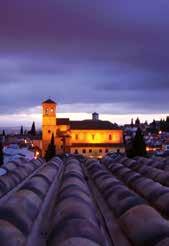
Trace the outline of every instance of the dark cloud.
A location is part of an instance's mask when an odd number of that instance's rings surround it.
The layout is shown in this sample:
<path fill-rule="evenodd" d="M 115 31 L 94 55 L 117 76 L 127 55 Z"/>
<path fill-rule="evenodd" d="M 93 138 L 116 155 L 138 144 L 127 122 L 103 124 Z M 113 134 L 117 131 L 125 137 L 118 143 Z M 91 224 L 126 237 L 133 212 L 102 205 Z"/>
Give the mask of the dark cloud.
<path fill-rule="evenodd" d="M 147 1 L 121 0 L 90 1 L 74 0 L 70 1 L 62 0 L 39 0 L 35 1 L 31 0 L 2 0 L 0 4 L 0 112 L 14 112 L 38 105 L 44 98 L 49 96 L 54 97 L 60 104 L 85 103 L 109 103 L 121 105 L 119 113 L 123 113 L 123 104 L 125 112 L 167 112 L 169 101 L 168 93 L 169 89 L 169 51 L 168 47 L 169 39 L 168 25 L 169 19 L 169 3 L 164 0 L 157 3 L 151 0 Z M 115 112 L 110 107 L 109 112 Z"/>

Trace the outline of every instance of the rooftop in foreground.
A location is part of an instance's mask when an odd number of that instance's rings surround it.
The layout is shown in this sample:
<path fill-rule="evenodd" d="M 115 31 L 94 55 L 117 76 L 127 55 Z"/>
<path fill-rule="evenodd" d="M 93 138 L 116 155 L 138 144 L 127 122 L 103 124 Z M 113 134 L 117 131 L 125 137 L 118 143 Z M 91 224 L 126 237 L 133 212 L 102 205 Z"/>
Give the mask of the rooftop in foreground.
<path fill-rule="evenodd" d="M 126 246 L 148 246 L 153 245 L 158 246 L 169 245 L 169 211 L 168 207 L 169 201 L 169 158 L 160 158 L 148 159 L 140 157 L 133 159 L 129 159 L 118 154 L 113 154 L 104 158 L 100 161 L 92 159 L 87 159 L 79 155 L 70 155 L 63 161 L 57 156 L 47 163 L 42 159 L 35 160 L 28 162 L 23 159 L 18 160 L 3 166 L 8 172 L 3 176 L 0 177 L 0 239 L 1 245 L 29 245 L 33 246 L 37 245 L 78 246 L 76 245 L 91 246 L 107 246 L 111 245 Z"/>

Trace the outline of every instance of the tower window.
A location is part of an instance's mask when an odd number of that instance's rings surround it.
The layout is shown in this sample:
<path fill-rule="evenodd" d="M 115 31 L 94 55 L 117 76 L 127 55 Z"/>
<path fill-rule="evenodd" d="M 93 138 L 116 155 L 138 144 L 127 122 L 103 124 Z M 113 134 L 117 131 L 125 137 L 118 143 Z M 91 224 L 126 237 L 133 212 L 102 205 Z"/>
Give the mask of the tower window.
<path fill-rule="evenodd" d="M 49 112 L 48 108 L 45 109 L 45 114 L 48 114 Z"/>

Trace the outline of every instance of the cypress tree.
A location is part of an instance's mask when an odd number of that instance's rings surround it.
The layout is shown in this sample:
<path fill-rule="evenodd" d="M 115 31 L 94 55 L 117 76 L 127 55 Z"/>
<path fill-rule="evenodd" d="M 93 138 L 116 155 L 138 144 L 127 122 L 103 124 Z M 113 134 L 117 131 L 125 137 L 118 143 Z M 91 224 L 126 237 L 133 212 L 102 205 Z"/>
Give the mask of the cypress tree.
<path fill-rule="evenodd" d="M 166 131 L 169 132 L 169 116 L 167 116 L 166 119 Z"/>
<path fill-rule="evenodd" d="M 3 165 L 4 158 L 3 151 L 3 145 L 0 141 L 0 165 Z"/>
<path fill-rule="evenodd" d="M 161 119 L 160 122 L 160 130 L 162 131 L 166 131 L 166 123 L 164 119 Z"/>
<path fill-rule="evenodd" d="M 30 133 L 32 136 L 36 136 L 36 133 L 35 122 L 33 122 L 32 125 Z"/>
<path fill-rule="evenodd" d="M 23 126 L 21 126 L 20 133 L 21 137 L 22 136 L 24 135 Z"/>
<path fill-rule="evenodd" d="M 56 151 L 54 138 L 54 134 L 52 134 L 51 141 L 49 145 L 48 146 L 45 156 L 46 161 L 48 161 L 55 156 L 56 156 Z"/>
<path fill-rule="evenodd" d="M 6 135 L 4 128 L 3 131 L 2 135 L 5 137 Z"/>
<path fill-rule="evenodd" d="M 135 156 L 145 156 L 147 155 L 146 150 L 146 145 L 144 139 L 144 137 L 140 128 L 139 126 L 138 129 L 137 129 L 135 137 L 132 144 L 133 154 Z"/>
<path fill-rule="evenodd" d="M 137 118 L 135 122 L 135 125 L 138 126 L 140 125 L 140 121 L 138 117 Z"/>

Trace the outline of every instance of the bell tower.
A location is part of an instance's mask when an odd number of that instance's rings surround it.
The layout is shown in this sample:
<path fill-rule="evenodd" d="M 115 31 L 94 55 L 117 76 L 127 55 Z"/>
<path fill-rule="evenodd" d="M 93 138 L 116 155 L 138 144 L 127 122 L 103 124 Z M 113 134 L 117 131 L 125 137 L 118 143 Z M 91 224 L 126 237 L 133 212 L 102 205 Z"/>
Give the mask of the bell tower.
<path fill-rule="evenodd" d="M 56 110 L 57 106 L 56 102 L 50 99 L 48 99 L 42 103 L 42 152 L 43 156 L 44 156 L 48 146 L 51 140 L 52 134 L 53 133 L 55 138 L 56 134 Z"/>

